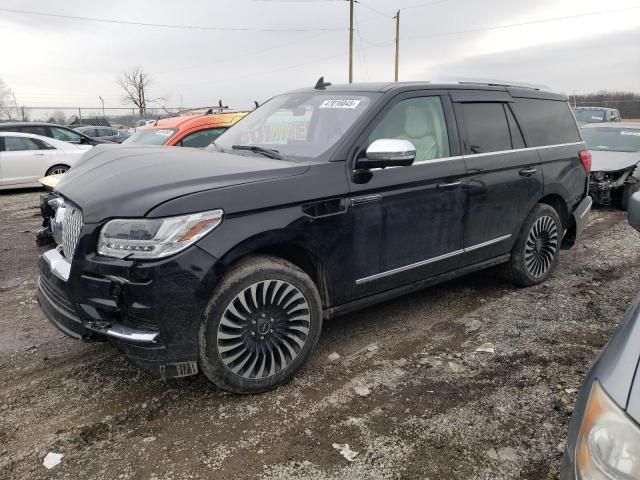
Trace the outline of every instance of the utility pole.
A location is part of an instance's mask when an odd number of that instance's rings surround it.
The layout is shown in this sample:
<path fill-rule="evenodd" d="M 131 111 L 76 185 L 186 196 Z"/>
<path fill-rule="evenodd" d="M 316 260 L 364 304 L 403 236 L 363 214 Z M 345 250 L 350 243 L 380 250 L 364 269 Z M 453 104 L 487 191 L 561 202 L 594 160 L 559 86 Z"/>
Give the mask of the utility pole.
<path fill-rule="evenodd" d="M 396 26 L 395 49 L 395 82 L 398 82 L 399 74 L 399 46 L 400 24 L 400 10 L 398 10 L 395 17 L 396 21 Z"/>
<path fill-rule="evenodd" d="M 349 0 L 350 4 L 350 17 L 349 40 L 349 83 L 353 83 L 353 36 L 354 14 L 354 0 Z"/>
<path fill-rule="evenodd" d="M 104 100 L 100 95 L 99 98 L 102 104 L 102 108 L 103 118 L 105 118 L 105 113 Z"/>

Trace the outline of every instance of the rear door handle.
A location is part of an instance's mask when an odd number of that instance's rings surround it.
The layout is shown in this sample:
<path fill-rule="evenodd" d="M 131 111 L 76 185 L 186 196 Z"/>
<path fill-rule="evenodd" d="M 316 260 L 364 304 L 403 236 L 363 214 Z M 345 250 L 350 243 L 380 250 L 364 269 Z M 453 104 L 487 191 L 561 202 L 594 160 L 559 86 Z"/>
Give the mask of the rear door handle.
<path fill-rule="evenodd" d="M 522 176 L 528 177 L 536 173 L 538 169 L 534 168 L 526 168 L 521 170 L 520 169 L 519 174 Z"/>
<path fill-rule="evenodd" d="M 460 186 L 462 184 L 461 180 L 456 182 L 446 183 L 442 183 L 437 185 L 437 188 L 443 190 L 451 190 L 456 188 Z"/>
<path fill-rule="evenodd" d="M 46 154 L 42 153 L 35 153 L 32 155 L 37 156 L 43 156 Z"/>

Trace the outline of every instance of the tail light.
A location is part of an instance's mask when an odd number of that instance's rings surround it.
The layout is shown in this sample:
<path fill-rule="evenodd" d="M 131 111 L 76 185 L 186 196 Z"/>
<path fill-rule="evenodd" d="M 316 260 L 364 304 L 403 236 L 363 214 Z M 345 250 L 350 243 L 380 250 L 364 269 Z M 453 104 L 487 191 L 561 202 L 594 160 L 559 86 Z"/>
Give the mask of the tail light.
<path fill-rule="evenodd" d="M 592 155 L 590 151 L 586 150 L 584 150 L 579 152 L 579 158 L 586 172 L 589 173 L 591 170 L 592 159 Z"/>

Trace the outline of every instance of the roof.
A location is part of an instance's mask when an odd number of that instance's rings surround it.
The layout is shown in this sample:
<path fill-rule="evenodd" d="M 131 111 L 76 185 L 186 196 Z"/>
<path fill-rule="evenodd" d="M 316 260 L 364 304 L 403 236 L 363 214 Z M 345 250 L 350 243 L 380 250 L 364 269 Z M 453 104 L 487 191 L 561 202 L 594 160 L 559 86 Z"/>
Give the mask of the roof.
<path fill-rule="evenodd" d="M 551 92 L 545 87 L 512 82 L 488 81 L 461 81 L 441 82 L 435 83 L 430 81 L 412 82 L 358 83 L 331 85 L 322 90 L 316 89 L 312 86 L 287 92 L 289 93 L 334 92 L 346 93 L 350 92 L 381 93 L 408 91 L 421 89 L 442 90 L 476 90 L 508 92 L 515 97 L 526 97 L 562 100 L 566 100 L 566 96 Z"/>
<path fill-rule="evenodd" d="M 63 126 L 57 124 L 45 122 L 7 122 L 3 123 L 0 123 L 0 127 L 13 127 L 34 126 Z"/>
<path fill-rule="evenodd" d="M 207 115 L 188 115 L 168 118 L 159 120 L 152 124 L 142 127 L 142 129 L 167 128 L 175 128 L 186 129 L 201 126 L 206 126 L 210 125 L 215 126 L 229 126 L 247 113 L 245 112 L 224 112 Z"/>
<path fill-rule="evenodd" d="M 596 110 L 616 111 L 618 110 L 614 108 L 605 107 L 593 106 L 577 106 L 573 109 Z"/>

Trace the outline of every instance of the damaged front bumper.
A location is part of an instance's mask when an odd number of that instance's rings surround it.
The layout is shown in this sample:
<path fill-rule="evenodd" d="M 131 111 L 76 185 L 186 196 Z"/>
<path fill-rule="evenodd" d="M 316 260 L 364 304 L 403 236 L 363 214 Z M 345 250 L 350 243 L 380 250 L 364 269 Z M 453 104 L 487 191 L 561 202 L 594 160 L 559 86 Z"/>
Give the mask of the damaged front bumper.
<path fill-rule="evenodd" d="M 199 327 L 212 287 L 211 269 L 217 260 L 195 246 L 178 255 L 160 262 L 148 263 L 108 259 L 91 254 L 70 264 L 56 248 L 40 255 L 37 294 L 38 302 L 47 319 L 66 335 L 76 339 L 93 342 L 109 342 L 122 352 L 132 362 L 162 378 L 180 377 L 197 373 Z"/>
<path fill-rule="evenodd" d="M 615 201 L 619 200 L 622 194 L 622 190 L 634 171 L 635 166 L 624 170 L 610 172 L 608 171 L 595 171 L 590 173 L 589 188 L 589 194 L 592 196 L 595 203 L 601 205 L 612 205 Z"/>

